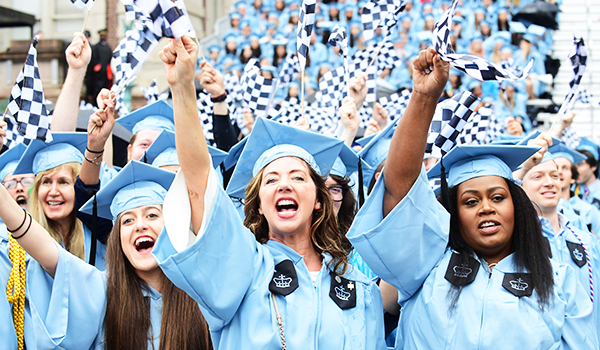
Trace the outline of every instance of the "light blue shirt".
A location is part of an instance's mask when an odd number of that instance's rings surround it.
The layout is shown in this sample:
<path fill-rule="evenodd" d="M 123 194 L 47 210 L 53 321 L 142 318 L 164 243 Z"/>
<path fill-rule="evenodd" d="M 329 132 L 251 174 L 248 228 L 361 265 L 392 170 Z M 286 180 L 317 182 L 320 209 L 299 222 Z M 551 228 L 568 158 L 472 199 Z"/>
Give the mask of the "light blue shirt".
<path fill-rule="evenodd" d="M 436 200 L 423 170 L 407 195 L 386 217 L 382 218 L 383 208 L 384 183 L 380 178 L 367 202 L 359 212 L 347 236 L 375 273 L 398 289 L 402 313 L 399 321 L 396 349 L 547 349 L 551 348 L 594 349 L 598 347 L 592 312 L 592 305 L 571 267 L 551 261 L 554 272 L 554 288 L 550 305 L 541 313 L 535 291 L 528 297 L 517 297 L 501 285 L 506 273 L 515 272 L 512 254 L 500 261 L 491 274 L 486 262 L 482 261 L 473 282 L 463 287 L 454 309 L 450 311 L 449 294 L 451 284 L 445 278 L 452 252 L 446 248 L 449 229 L 449 215 Z"/>
<path fill-rule="evenodd" d="M 286 296 L 275 294 L 284 329 L 288 349 L 385 349 L 381 293 L 376 284 L 351 266 L 344 277 L 355 282 L 356 307 L 341 309 L 330 294 L 332 279 L 327 264 L 331 258 L 325 254 L 322 267 L 314 283 L 302 256 L 287 246 L 275 241 L 269 241 L 265 244 L 258 243 L 252 233 L 244 226 L 231 201 L 222 188 L 216 185 L 215 172 L 211 169 L 205 203 L 204 223 L 196 237 L 188 231 L 190 219 L 189 199 L 180 197 L 170 202 L 170 194 L 183 191 L 187 197 L 183 173 L 178 174 L 164 202 L 165 229 L 157 241 L 152 253 L 169 279 L 198 302 L 211 330 L 214 349 L 277 349 L 281 347 L 278 325 L 269 285 L 274 279 L 275 266 L 285 260 L 291 260 L 297 275 L 298 288 Z M 171 231 L 170 222 L 174 221 L 187 229 Z M 177 242 L 186 237 L 191 237 L 183 247 Z"/>

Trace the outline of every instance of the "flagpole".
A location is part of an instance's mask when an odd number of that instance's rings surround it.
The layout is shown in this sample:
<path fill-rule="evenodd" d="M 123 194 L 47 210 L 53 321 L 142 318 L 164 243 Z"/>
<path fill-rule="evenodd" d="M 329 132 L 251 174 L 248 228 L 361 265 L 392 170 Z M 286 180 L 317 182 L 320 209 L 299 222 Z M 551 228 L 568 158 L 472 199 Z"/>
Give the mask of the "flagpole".
<path fill-rule="evenodd" d="M 265 114 L 265 118 L 269 117 L 268 116 L 268 113 L 272 103 L 280 81 L 281 80 L 277 79 L 273 90 L 270 97 L 269 102 L 267 106 Z"/>
<path fill-rule="evenodd" d="M 124 83 L 117 91 L 115 94 L 115 95 L 111 100 L 112 104 L 113 103 L 115 102 L 117 97 L 128 84 L 126 84 Z M 88 133 L 89 134 L 91 134 L 95 129 L 97 125 L 98 124 L 94 124 Z M 103 110 L 105 113 L 108 107 L 107 106 L 103 109 Z"/>
<path fill-rule="evenodd" d="M 304 110 L 304 95 L 305 77 L 305 71 L 303 68 L 302 72 L 301 87 L 301 107 L 302 115 L 303 119 L 305 117 Z"/>
<path fill-rule="evenodd" d="M 388 36 L 386 36 L 379 45 L 374 57 L 373 58 L 370 63 L 366 70 L 368 70 L 375 61 L 381 50 L 383 46 L 387 40 Z"/>
<path fill-rule="evenodd" d="M 7 105 L 1 119 L 0 118 L 0 122 L 4 121 L 5 117 L 6 113 L 7 115 L 8 109 L 9 104 L 7 104 Z"/>
<path fill-rule="evenodd" d="M 198 38 L 194 38 L 197 40 L 195 40 L 197 45 L 198 45 L 199 50 L 204 61 L 207 61 L 202 49 L 202 47 L 200 43 Z"/>
<path fill-rule="evenodd" d="M 81 33 L 83 33 L 86 27 L 86 26 L 90 12 L 90 10 L 88 9 L 85 17 L 83 26 L 81 30 Z"/>
<path fill-rule="evenodd" d="M 572 100 L 566 103 L 563 103 L 563 104 L 559 110 L 555 119 L 550 128 L 548 132 L 548 135 L 551 135 L 552 131 L 559 120 L 566 112 L 566 111 L 570 109 L 571 102 L 574 100 L 572 98 Z"/>

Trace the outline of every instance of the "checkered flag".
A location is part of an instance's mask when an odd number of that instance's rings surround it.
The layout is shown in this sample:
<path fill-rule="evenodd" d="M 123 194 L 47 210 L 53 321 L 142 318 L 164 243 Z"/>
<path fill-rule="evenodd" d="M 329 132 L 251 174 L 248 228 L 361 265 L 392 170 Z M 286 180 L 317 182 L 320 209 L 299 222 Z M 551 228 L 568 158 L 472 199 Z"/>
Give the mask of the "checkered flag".
<path fill-rule="evenodd" d="M 295 52 L 291 52 L 287 54 L 285 61 L 282 63 L 282 68 L 279 74 L 279 83 L 280 81 L 279 87 L 286 87 L 289 83 L 298 79 L 300 68 L 299 61 L 297 56 Z"/>
<path fill-rule="evenodd" d="M 142 92 L 147 101 L 147 104 L 150 104 L 159 100 L 159 91 L 157 85 L 156 79 L 153 79 L 152 83 L 151 84 L 148 88 L 141 88 Z"/>
<path fill-rule="evenodd" d="M 439 159 L 448 152 L 456 143 L 457 138 L 465 127 L 470 116 L 472 115 L 480 100 L 473 93 L 464 91 L 438 104 L 429 131 L 426 152 Z"/>
<path fill-rule="evenodd" d="M 175 38 L 177 39 L 185 35 L 195 38 L 196 34 L 194 29 L 191 23 L 183 0 L 134 0 L 134 2 L 146 16 L 150 18 L 152 22 L 152 30 L 156 36 L 160 38 L 164 37 Z"/>
<path fill-rule="evenodd" d="M 495 81 L 509 80 L 513 81 L 518 80 L 522 80 L 526 78 L 533 65 L 533 60 L 530 61 L 522 72 L 517 73 L 512 69 L 506 69 L 501 66 L 474 55 L 453 53 L 450 42 L 450 37 L 452 21 L 459 0 L 453 0 L 452 6 L 447 9 L 447 10 L 436 24 L 433 31 L 433 44 L 436 51 L 440 54 L 442 59 L 446 61 L 455 68 L 480 81 L 496 80 Z"/>
<path fill-rule="evenodd" d="M 242 101 L 243 95 L 240 81 L 236 73 L 226 73 L 224 76 L 224 86 L 229 96 L 233 97 L 233 101 L 238 102 Z"/>
<path fill-rule="evenodd" d="M 377 73 L 379 68 L 377 64 L 370 65 L 371 60 L 375 57 L 376 51 L 376 46 L 370 46 L 364 50 L 358 51 L 349 58 L 349 76 L 350 80 L 357 78 L 358 73 L 366 71 L 368 75 L 368 79 L 366 83 L 368 90 L 365 101 L 371 103 L 376 101 Z"/>
<path fill-rule="evenodd" d="M 198 113 L 201 123 L 206 141 L 212 146 L 215 146 L 214 133 L 212 121 L 213 109 L 213 103 L 210 98 L 210 95 L 202 92 L 198 94 L 197 103 Z M 228 108 L 230 115 L 234 115 L 235 109 L 233 99 L 228 95 L 226 100 Z"/>
<path fill-rule="evenodd" d="M 345 70 L 344 67 L 339 67 L 334 70 L 329 71 L 323 75 L 319 83 L 319 87 L 321 94 L 321 104 L 326 107 L 339 106 L 340 102 L 346 94 Z"/>
<path fill-rule="evenodd" d="M 94 0 L 71 0 L 71 1 L 75 6 L 78 10 L 82 10 L 85 7 L 87 7 L 88 11 L 92 11 L 91 10 L 94 4 Z"/>
<path fill-rule="evenodd" d="M 329 37 L 328 42 L 331 46 L 335 46 L 339 47 L 339 51 L 340 55 L 344 55 L 344 57 L 347 57 L 348 49 L 348 42 L 346 33 L 346 29 L 338 24 L 334 28 Z"/>
<path fill-rule="evenodd" d="M 572 149 L 576 149 L 580 142 L 580 139 L 575 130 L 570 126 L 564 129 L 561 136 L 561 140 L 565 143 L 566 146 Z"/>
<path fill-rule="evenodd" d="M 566 96 L 563 104 L 569 104 L 575 95 L 577 91 L 582 78 L 586 68 L 587 60 L 587 51 L 582 37 L 576 34 L 573 40 L 573 46 L 570 52 L 569 57 L 573 71 L 573 76 L 569 84 L 569 90 Z"/>
<path fill-rule="evenodd" d="M 367 41 L 373 39 L 375 29 L 379 27 L 383 27 L 383 33 L 389 33 L 396 24 L 397 18 L 400 12 L 402 12 L 409 0 L 372 0 L 363 7 L 361 18 L 364 27 L 363 38 Z"/>
<path fill-rule="evenodd" d="M 386 41 L 383 45 L 377 57 L 377 61 L 373 64 L 376 64 L 378 68 L 378 74 L 380 75 L 384 69 L 391 69 L 399 67 L 402 65 L 402 60 L 398 56 L 392 42 Z"/>
<path fill-rule="evenodd" d="M 581 88 L 583 89 L 578 90 L 575 98 L 575 102 L 579 102 L 583 104 L 589 104 L 592 97 L 592 96 L 585 88 Z"/>
<path fill-rule="evenodd" d="M 52 136 L 50 130 L 51 117 L 46 109 L 44 94 L 37 61 L 37 51 L 36 47 L 39 41 L 39 37 L 37 34 L 31 43 L 23 69 L 20 71 L 15 84 L 12 88 L 9 103 L 7 109 L 13 117 L 7 119 L 7 131 L 10 130 L 11 135 L 3 140 L 8 147 L 12 147 L 16 141 L 23 141 L 19 135 L 28 140 L 37 139 L 47 142 L 52 141 Z"/>
<path fill-rule="evenodd" d="M 385 108 L 388 112 L 388 123 L 393 121 L 396 119 L 401 117 L 406 109 L 412 93 L 410 90 L 405 89 L 398 93 L 393 94 L 389 97 L 384 97 L 380 98 L 379 102 L 383 108 Z"/>
<path fill-rule="evenodd" d="M 301 70 L 304 70 L 306 65 L 306 58 L 308 55 L 310 44 L 310 39 L 314 28 L 316 5 L 316 0 L 303 0 L 298 23 L 297 36 L 297 52 Z"/>
<path fill-rule="evenodd" d="M 461 145 L 478 144 L 482 144 L 486 143 L 486 138 L 488 134 L 488 131 L 490 131 L 490 137 L 496 138 L 503 131 L 495 129 L 495 126 L 498 125 L 493 114 L 493 109 L 490 107 L 480 107 L 470 119 L 461 132 L 457 140 L 457 144 Z M 490 126 L 492 126 L 491 131 Z"/>
<path fill-rule="evenodd" d="M 254 112 L 267 110 L 270 96 L 273 91 L 274 83 L 275 79 L 267 79 L 259 74 L 260 65 L 256 59 L 251 59 L 247 64 L 245 70 L 244 68 L 245 73 L 242 79 L 242 85 L 243 101 L 247 107 L 251 109 Z"/>

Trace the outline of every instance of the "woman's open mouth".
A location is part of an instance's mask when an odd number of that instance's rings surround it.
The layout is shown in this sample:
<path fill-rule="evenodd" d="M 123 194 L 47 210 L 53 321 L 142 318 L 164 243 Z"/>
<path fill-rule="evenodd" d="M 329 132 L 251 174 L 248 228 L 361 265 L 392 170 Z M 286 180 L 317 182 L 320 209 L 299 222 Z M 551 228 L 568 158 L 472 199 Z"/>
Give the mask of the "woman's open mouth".
<path fill-rule="evenodd" d="M 140 236 L 135 240 L 134 245 L 136 250 L 141 253 L 147 253 L 151 251 L 155 243 L 154 239 L 148 236 Z"/>
<path fill-rule="evenodd" d="M 298 208 L 298 204 L 294 199 L 288 198 L 283 198 L 278 200 L 275 207 L 278 215 L 281 218 L 290 218 L 294 216 L 297 212 Z"/>

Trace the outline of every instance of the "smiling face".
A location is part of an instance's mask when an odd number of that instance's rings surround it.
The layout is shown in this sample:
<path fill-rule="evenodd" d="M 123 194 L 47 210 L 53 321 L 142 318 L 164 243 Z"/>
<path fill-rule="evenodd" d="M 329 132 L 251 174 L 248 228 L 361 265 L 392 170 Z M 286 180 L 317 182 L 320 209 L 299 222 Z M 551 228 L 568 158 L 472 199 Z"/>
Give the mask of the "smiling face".
<path fill-rule="evenodd" d="M 118 218 L 120 226 L 120 241 L 123 252 L 138 274 L 155 270 L 159 267 L 151 254 L 155 243 L 164 225 L 161 205 L 149 205 L 128 210 L 122 213 Z"/>
<path fill-rule="evenodd" d="M 457 208 L 460 233 L 467 244 L 478 254 L 490 262 L 497 262 L 511 253 L 511 249 L 514 224 L 514 207 L 512 197 L 506 181 L 498 176 L 482 176 L 465 181 L 458 186 L 457 195 Z"/>
<path fill-rule="evenodd" d="M 522 187 L 530 199 L 539 207 L 543 214 L 550 214 L 556 211 L 560 198 L 560 186 L 561 186 L 558 167 L 554 161 L 546 161 L 532 168 L 524 177 Z"/>
<path fill-rule="evenodd" d="M 279 240 L 283 237 L 298 234 L 310 236 L 310 229 L 312 221 L 313 211 L 321 208 L 321 204 L 317 200 L 315 184 L 311 178 L 308 166 L 304 161 L 294 157 L 283 157 L 273 161 L 264 168 L 260 184 L 259 197 L 260 201 L 259 214 L 264 215 L 268 223 L 269 229 L 269 238 Z"/>
<path fill-rule="evenodd" d="M 159 130 L 145 129 L 137 132 L 134 136 L 133 142 L 127 147 L 128 161 L 135 160 L 140 160 L 145 152 L 150 146 L 158 136 L 162 132 Z"/>
<path fill-rule="evenodd" d="M 46 217 L 50 220 L 59 221 L 68 219 L 73 212 L 75 200 L 74 184 L 75 180 L 71 170 L 67 165 L 63 165 L 41 176 L 37 194 L 43 211 Z"/>

